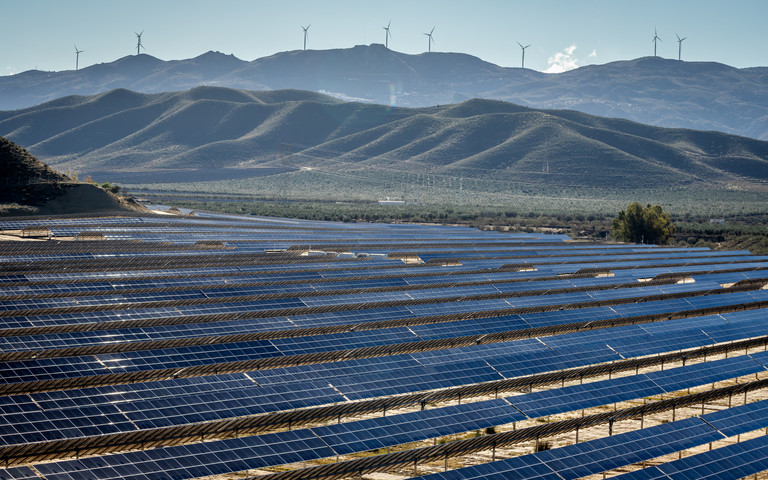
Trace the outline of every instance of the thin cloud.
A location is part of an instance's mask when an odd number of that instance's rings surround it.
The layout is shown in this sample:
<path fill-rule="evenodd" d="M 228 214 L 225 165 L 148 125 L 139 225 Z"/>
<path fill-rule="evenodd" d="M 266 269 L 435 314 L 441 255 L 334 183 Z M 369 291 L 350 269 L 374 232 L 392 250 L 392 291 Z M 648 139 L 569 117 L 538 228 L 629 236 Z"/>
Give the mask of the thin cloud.
<path fill-rule="evenodd" d="M 597 56 L 597 53 L 595 49 L 593 49 L 593 50 L 588 56 L 589 58 L 593 58 Z"/>
<path fill-rule="evenodd" d="M 549 67 L 543 71 L 546 73 L 560 73 L 578 68 L 578 59 L 573 54 L 577 48 L 576 44 L 572 44 L 559 52 L 555 53 L 554 55 L 548 58 Z"/>

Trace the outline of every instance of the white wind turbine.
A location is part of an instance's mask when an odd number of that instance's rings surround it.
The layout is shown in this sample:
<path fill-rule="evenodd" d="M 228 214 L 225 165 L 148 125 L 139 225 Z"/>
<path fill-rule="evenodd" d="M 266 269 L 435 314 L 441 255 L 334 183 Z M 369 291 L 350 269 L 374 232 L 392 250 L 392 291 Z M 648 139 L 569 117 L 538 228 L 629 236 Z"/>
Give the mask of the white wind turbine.
<path fill-rule="evenodd" d="M 143 29 L 141 33 L 135 33 L 135 34 L 137 38 L 137 47 L 136 45 L 137 51 L 137 55 L 141 54 L 140 53 L 140 49 L 142 48 L 146 49 L 145 48 L 142 43 L 141 39 L 141 35 L 142 37 L 144 30 L 143 32 Z"/>
<path fill-rule="evenodd" d="M 304 35 L 304 48 L 302 49 L 306 50 L 307 46 L 308 29 L 311 27 L 311 24 L 306 27 L 302 26 L 300 27 L 303 29 Z"/>
<path fill-rule="evenodd" d="M 79 50 L 76 45 L 74 45 L 76 56 L 76 72 L 79 68 L 79 54 L 84 52 L 83 50 Z"/>
<path fill-rule="evenodd" d="M 652 41 L 654 45 L 654 57 L 658 56 L 657 55 L 657 40 L 659 41 L 663 41 L 657 34 L 656 27 L 654 30 L 654 36 L 652 40 Z"/>
<path fill-rule="evenodd" d="M 681 48 L 682 42 L 688 37 L 683 37 L 682 39 L 676 34 L 678 44 L 679 44 L 678 55 L 678 59 L 680 62 L 681 58 Z"/>
<path fill-rule="evenodd" d="M 428 33 L 424 33 L 424 35 L 428 36 L 428 52 L 431 52 L 431 45 L 436 42 L 434 42 L 433 36 L 432 36 L 435 29 L 435 27 L 433 27 L 431 31 Z"/>
<path fill-rule="evenodd" d="M 388 40 L 391 36 L 390 30 L 391 20 L 387 23 L 389 24 L 385 27 L 381 27 L 385 30 L 385 48 L 388 48 Z"/>
<path fill-rule="evenodd" d="M 521 64 L 521 68 L 524 68 L 525 51 L 529 46 L 530 48 L 531 44 L 524 46 L 519 42 L 517 42 L 520 47 L 522 51 L 522 57 Z"/>

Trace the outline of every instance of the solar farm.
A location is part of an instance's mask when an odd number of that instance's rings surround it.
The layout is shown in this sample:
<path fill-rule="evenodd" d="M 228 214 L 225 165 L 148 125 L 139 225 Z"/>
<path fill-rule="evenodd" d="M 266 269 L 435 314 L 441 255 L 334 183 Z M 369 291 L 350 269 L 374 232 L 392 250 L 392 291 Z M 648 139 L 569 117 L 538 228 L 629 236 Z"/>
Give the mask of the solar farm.
<path fill-rule="evenodd" d="M 0 478 L 18 480 L 252 478 L 275 480 L 356 478 L 491 479 L 716 479 L 756 477 L 768 468 L 768 258 L 747 252 L 573 241 L 564 235 L 501 232 L 437 225 L 338 223 L 197 213 L 177 216 L 57 217 L 0 221 L 1 231 L 27 241 L 0 241 Z"/>

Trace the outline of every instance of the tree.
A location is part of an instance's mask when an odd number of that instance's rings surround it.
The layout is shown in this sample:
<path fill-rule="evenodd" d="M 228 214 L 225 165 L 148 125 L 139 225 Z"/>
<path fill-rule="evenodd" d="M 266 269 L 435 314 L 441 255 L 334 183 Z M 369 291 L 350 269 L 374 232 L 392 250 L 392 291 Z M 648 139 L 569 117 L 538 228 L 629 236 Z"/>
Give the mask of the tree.
<path fill-rule="evenodd" d="M 613 220 L 613 236 L 617 240 L 636 243 L 661 244 L 667 243 L 675 232 L 675 228 L 668 213 L 663 211 L 662 207 L 658 205 L 652 206 L 648 203 L 645 208 L 639 202 L 633 202 Z"/>

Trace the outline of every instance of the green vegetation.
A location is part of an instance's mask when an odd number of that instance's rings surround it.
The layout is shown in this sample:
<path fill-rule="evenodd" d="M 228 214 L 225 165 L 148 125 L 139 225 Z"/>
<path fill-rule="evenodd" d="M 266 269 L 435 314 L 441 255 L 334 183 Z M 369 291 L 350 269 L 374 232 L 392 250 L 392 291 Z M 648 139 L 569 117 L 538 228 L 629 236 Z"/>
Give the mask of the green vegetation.
<path fill-rule="evenodd" d="M 627 205 L 627 197 L 642 203 L 658 204 L 674 216 L 685 216 L 727 218 L 735 216 L 760 214 L 768 210 L 768 198 L 765 191 L 707 187 L 696 185 L 671 188 L 626 188 L 566 187 L 554 184 L 504 180 L 497 178 L 466 177 L 402 172 L 390 169 L 371 168 L 367 171 L 353 171 L 333 166 L 271 175 L 204 182 L 137 184 L 122 182 L 125 188 L 140 196 L 147 192 L 162 192 L 171 198 L 196 199 L 202 201 L 224 199 L 237 202 L 273 201 L 374 203 L 388 197 L 414 205 L 419 209 L 443 206 L 500 210 L 512 210 L 521 214 L 531 213 L 552 216 L 600 215 L 612 217 Z"/>
<path fill-rule="evenodd" d="M 616 240 L 635 243 L 666 244 L 671 240 L 675 232 L 675 228 L 668 213 L 664 212 L 661 206 L 648 204 L 644 208 L 639 202 L 632 202 L 626 209 L 621 211 L 613 221 L 613 235 Z"/>
<path fill-rule="evenodd" d="M 768 197 L 763 191 L 748 191 L 737 189 L 688 187 L 649 189 L 623 189 L 564 187 L 544 184 L 538 185 L 500 180 L 407 173 L 374 169 L 370 173 L 313 169 L 264 176 L 190 183 L 123 184 L 132 195 L 152 202 L 192 209 L 231 213 L 352 222 L 403 222 L 460 224 L 503 231 L 534 231 L 566 233 L 574 238 L 612 240 L 612 220 L 618 211 L 627 208 L 627 198 L 660 206 L 669 213 L 677 229 L 671 244 L 708 247 L 716 249 L 747 249 L 755 253 L 768 253 Z M 380 205 L 377 200 L 388 198 L 405 201 L 406 205 Z M 709 224 L 710 218 L 724 218 L 725 225 Z"/>
<path fill-rule="evenodd" d="M 525 204 L 516 205 L 517 209 L 491 206 L 457 205 L 384 205 L 368 202 L 267 201 L 244 197 L 231 196 L 226 198 L 215 197 L 191 199 L 187 196 L 147 195 L 149 200 L 194 210 L 214 211 L 226 213 L 348 222 L 393 222 L 459 224 L 487 230 L 564 233 L 576 239 L 593 240 L 613 240 L 612 227 L 613 213 L 544 213 L 530 210 Z M 688 214 L 670 216 L 676 227 L 676 233 L 669 243 L 680 246 L 692 246 L 726 250 L 745 249 L 757 254 L 768 254 L 768 214 L 728 215 L 725 225 L 709 223 L 709 216 Z"/>
<path fill-rule="evenodd" d="M 108 182 L 106 182 L 101 185 L 101 189 L 102 188 L 111 192 L 112 193 L 116 194 L 120 193 L 121 189 L 120 185 L 114 184 L 114 185 Z"/>

